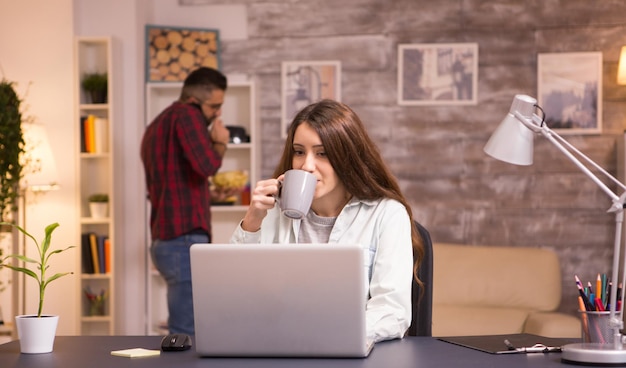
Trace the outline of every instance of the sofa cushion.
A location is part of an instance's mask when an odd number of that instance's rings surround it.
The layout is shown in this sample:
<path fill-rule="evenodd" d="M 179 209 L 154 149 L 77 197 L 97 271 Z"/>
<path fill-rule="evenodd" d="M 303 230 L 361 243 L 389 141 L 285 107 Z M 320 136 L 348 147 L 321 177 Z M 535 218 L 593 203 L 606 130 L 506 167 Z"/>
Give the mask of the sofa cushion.
<path fill-rule="evenodd" d="M 561 313 L 551 312 L 533 312 L 529 314 L 524 327 L 524 332 L 547 337 L 565 337 L 580 338 L 582 333 L 580 320 L 578 317 Z"/>
<path fill-rule="evenodd" d="M 434 260 L 433 281 L 433 295 L 434 315 L 438 306 L 443 305 L 457 306 L 465 308 L 470 306 L 543 311 L 554 311 L 559 307 L 561 296 L 561 277 L 559 261 L 555 252 L 546 249 L 523 247 L 482 246 L 436 243 L 433 247 Z"/>
<path fill-rule="evenodd" d="M 445 305 L 437 304 L 433 310 L 433 327 L 432 325 L 433 336 L 484 335 L 492 335 L 516 333 L 522 333 L 529 311 L 521 309 L 492 307 Z"/>

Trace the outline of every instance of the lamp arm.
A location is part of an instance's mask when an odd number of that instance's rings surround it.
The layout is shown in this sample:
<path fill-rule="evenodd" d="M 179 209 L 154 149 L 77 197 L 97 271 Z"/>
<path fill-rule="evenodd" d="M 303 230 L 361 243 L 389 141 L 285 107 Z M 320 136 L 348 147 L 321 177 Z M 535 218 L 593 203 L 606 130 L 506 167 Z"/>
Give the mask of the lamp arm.
<path fill-rule="evenodd" d="M 600 166 L 589 158 L 563 138 L 559 135 L 554 132 L 555 131 L 550 130 L 550 133 L 563 144 L 567 146 L 571 150 L 573 151 L 586 161 L 587 163 L 591 165 L 603 174 L 615 184 L 621 188 L 621 189 L 626 190 L 626 186 Z"/>
<path fill-rule="evenodd" d="M 613 212 L 623 210 L 623 201 L 620 200 L 620 197 L 609 188 L 569 150 L 573 151 L 614 182 L 618 183 L 620 187 L 626 189 L 624 185 L 594 162 L 589 158 L 566 141 L 555 132 L 545 125 L 540 126 L 536 124 L 532 120 L 516 111 L 513 115 L 527 127 L 534 132 L 541 134 L 553 144 L 583 172 L 609 196 L 614 203 L 608 212 Z M 541 124 L 540 118 L 534 115 L 532 119 L 538 119 Z"/>
<path fill-rule="evenodd" d="M 554 137 L 555 133 L 548 129 L 550 128 L 546 128 L 541 130 L 541 134 L 554 144 L 558 149 L 562 152 L 582 171 L 593 181 L 613 200 L 614 204 L 619 202 L 620 198 L 609 188 L 593 173 L 575 156 L 563 145 Z M 622 208 L 621 204 L 618 208 Z"/>

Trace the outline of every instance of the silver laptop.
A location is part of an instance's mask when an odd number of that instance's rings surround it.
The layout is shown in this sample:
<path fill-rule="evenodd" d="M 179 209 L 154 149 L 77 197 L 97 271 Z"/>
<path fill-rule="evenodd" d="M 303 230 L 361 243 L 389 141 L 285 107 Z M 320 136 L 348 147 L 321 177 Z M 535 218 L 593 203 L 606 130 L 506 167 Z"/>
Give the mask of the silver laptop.
<path fill-rule="evenodd" d="M 195 328 L 195 349 L 201 356 L 278 357 L 366 357 L 374 345 L 366 340 L 365 309 L 367 288 L 365 282 L 366 263 L 362 248 L 357 245 L 317 244 L 194 244 L 191 248 L 191 266 Z"/>

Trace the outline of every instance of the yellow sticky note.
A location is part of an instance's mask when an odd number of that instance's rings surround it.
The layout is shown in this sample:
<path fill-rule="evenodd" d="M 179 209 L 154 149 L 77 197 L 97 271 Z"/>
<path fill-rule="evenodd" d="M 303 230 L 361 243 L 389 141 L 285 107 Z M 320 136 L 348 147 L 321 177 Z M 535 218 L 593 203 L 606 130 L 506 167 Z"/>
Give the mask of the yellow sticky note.
<path fill-rule="evenodd" d="M 141 348 L 133 348 L 131 349 L 119 350 L 115 351 L 111 351 L 111 355 L 132 358 L 139 357 L 160 356 L 160 350 L 152 350 Z"/>

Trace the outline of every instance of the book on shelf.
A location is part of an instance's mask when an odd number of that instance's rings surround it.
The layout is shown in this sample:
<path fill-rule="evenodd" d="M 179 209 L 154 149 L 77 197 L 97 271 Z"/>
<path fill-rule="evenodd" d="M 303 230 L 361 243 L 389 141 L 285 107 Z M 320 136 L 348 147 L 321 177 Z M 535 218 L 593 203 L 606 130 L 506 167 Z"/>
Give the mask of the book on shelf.
<path fill-rule="evenodd" d="M 105 270 L 105 263 L 104 246 L 105 236 L 101 235 L 97 235 L 96 238 L 97 242 L 98 256 L 98 260 L 100 273 L 106 273 Z"/>
<path fill-rule="evenodd" d="M 105 264 L 105 273 L 110 273 L 111 271 L 111 247 L 110 240 L 107 236 L 104 240 L 104 255 L 105 261 L 104 266 Z"/>
<path fill-rule="evenodd" d="M 107 141 L 108 133 L 108 120 L 105 118 L 100 118 L 98 117 L 94 119 L 94 153 L 103 153 L 107 152 L 108 140 Z"/>
<path fill-rule="evenodd" d="M 92 114 L 80 117 L 81 139 L 81 152 L 90 153 L 104 153 L 108 151 L 108 119 L 102 117 L 98 117 Z"/>
<path fill-rule="evenodd" d="M 109 273 L 111 270 L 111 246 L 109 238 L 107 235 L 99 235 L 94 232 L 87 232 L 82 234 L 81 240 L 82 260 L 84 273 L 89 274 L 100 274 Z"/>
<path fill-rule="evenodd" d="M 83 266 L 83 272 L 90 274 L 94 273 L 94 269 L 93 264 L 91 250 L 89 237 L 89 233 L 82 233 L 81 236 L 81 255 Z"/>
<path fill-rule="evenodd" d="M 86 116 L 81 116 L 80 119 L 80 125 L 79 123 L 80 129 L 80 152 L 84 153 L 87 152 L 86 139 L 86 125 L 87 125 L 86 121 L 88 117 Z"/>
<path fill-rule="evenodd" d="M 83 128 L 82 131 L 83 134 L 82 139 L 86 153 L 93 153 L 95 144 L 93 136 L 94 134 L 93 128 L 93 124 L 96 116 L 90 114 L 81 119 Z"/>
<path fill-rule="evenodd" d="M 94 269 L 94 273 L 99 274 L 100 272 L 99 254 L 98 250 L 97 239 L 97 235 L 94 233 L 90 233 L 89 236 L 89 242 L 91 250 L 92 260 L 93 265 Z"/>

